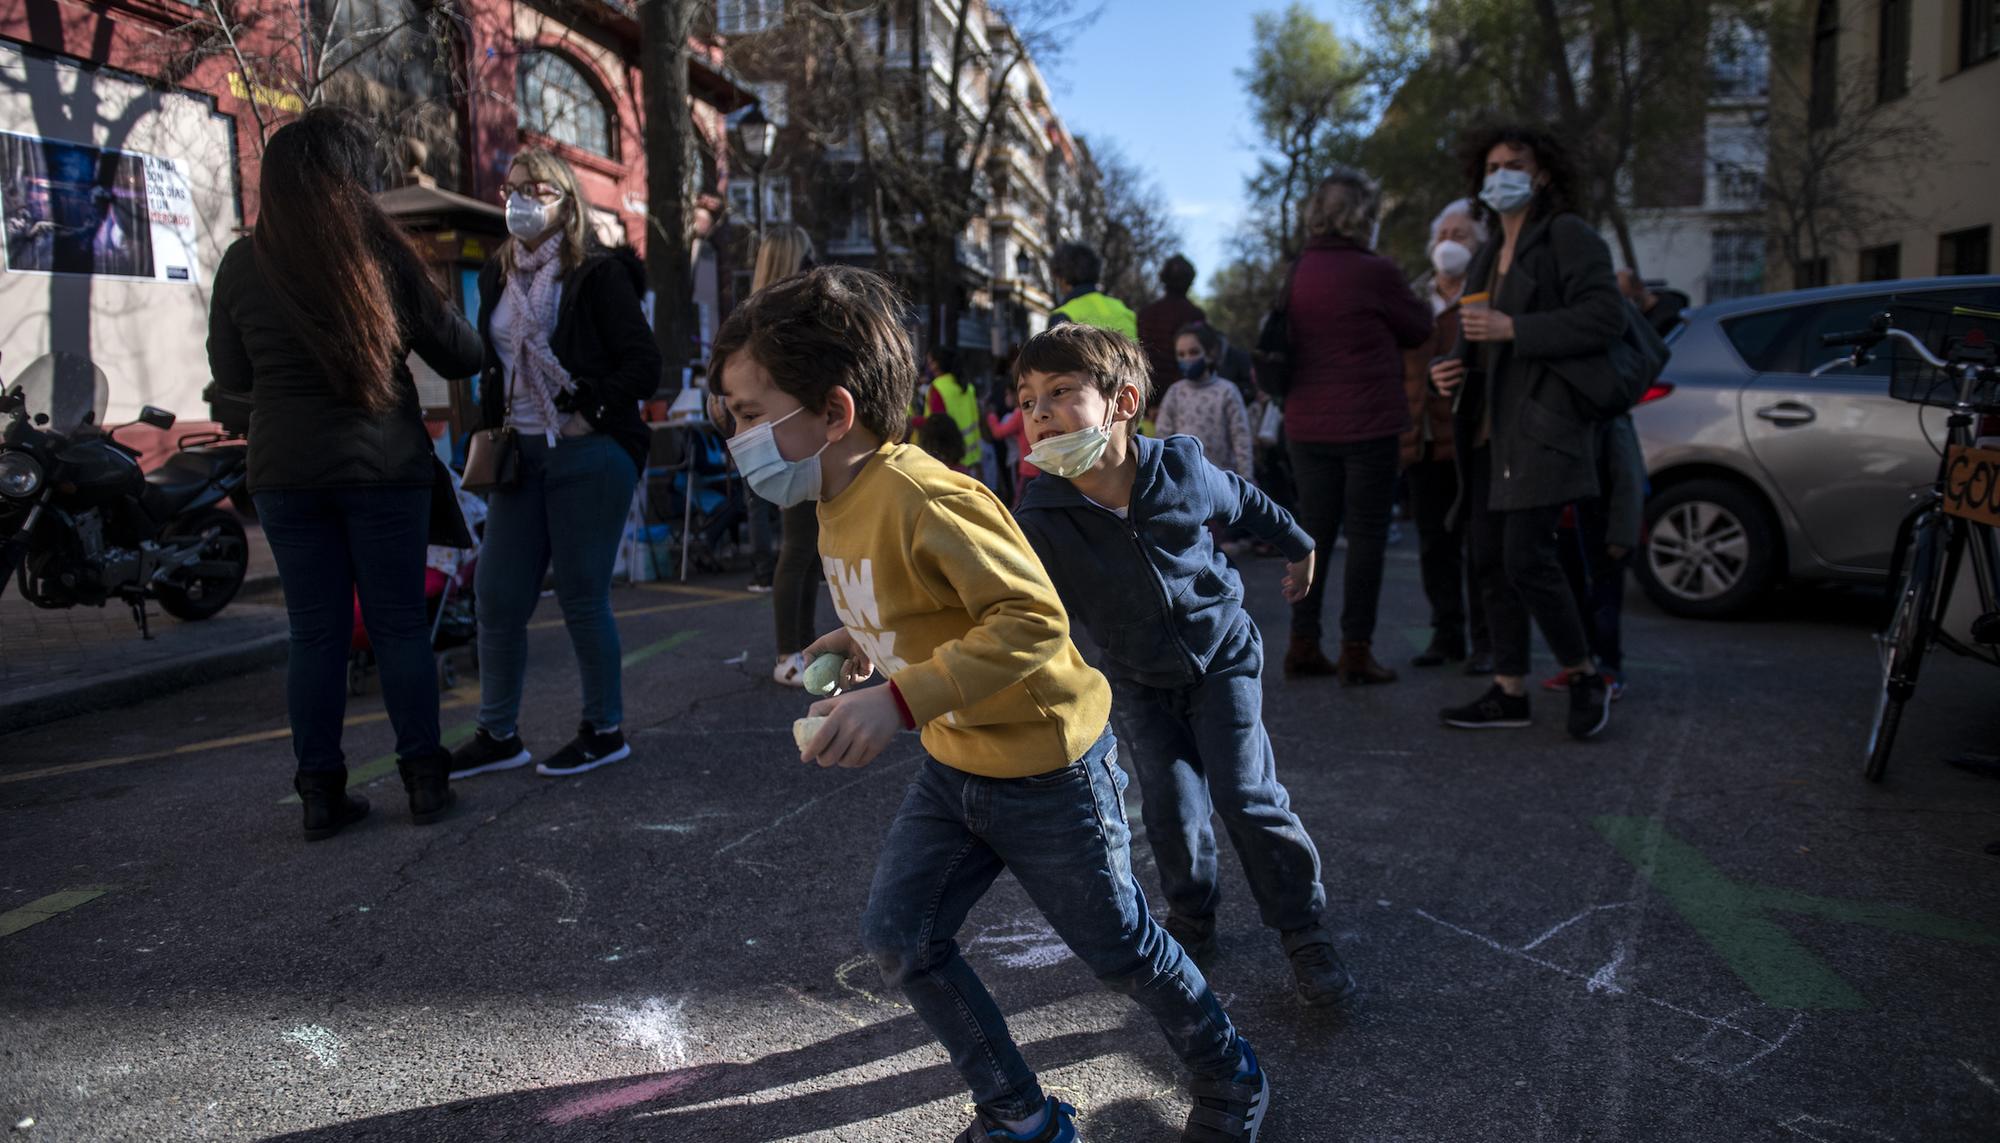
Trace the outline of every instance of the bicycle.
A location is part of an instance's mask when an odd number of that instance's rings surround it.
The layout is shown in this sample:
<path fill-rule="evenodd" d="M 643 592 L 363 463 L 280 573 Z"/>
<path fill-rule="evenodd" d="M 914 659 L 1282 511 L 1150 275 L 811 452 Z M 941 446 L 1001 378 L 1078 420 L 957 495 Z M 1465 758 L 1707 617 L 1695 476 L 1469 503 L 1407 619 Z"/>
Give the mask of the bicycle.
<path fill-rule="evenodd" d="M 1864 775 L 1871 783 L 1883 780 L 1906 703 L 1913 697 L 1925 653 L 1933 644 L 2000 667 L 2000 448 L 1979 448 L 1975 424 L 2000 420 L 2000 351 L 1982 328 L 1947 340 L 1942 359 L 1908 330 L 1896 328 L 1892 312 L 1876 314 L 1867 330 L 1822 335 L 1823 347 L 1852 347 L 1852 354 L 1822 364 L 1814 374 L 1845 364 L 1858 367 L 1870 361 L 1869 351 L 1887 341 L 1905 346 L 1940 376 L 1928 386 L 1892 376 L 1891 397 L 1918 405 L 1948 407 L 1947 438 L 1935 484 L 1915 495 L 1916 502 L 1901 526 L 1890 568 L 1895 591 L 1890 619 L 1877 638 L 1883 680 L 1869 736 Z M 1971 624 L 1971 646 L 1946 631 L 1944 623 L 1968 551 L 1979 595 L 1980 617 Z M 2000 323 L 2000 313 L 1953 306 L 1948 316 Z"/>

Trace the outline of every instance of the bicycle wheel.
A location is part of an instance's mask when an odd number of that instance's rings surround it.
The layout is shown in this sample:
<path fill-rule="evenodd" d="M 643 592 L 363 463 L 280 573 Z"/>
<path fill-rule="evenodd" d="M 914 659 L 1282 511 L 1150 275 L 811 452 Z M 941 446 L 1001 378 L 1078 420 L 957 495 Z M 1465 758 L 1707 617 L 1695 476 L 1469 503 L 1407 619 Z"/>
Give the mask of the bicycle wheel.
<path fill-rule="evenodd" d="M 1906 570 L 1898 585 L 1892 617 L 1878 638 L 1882 667 L 1882 679 L 1868 745 L 1864 775 L 1870 782 L 1882 782 L 1905 705 L 1913 695 L 1925 648 L 1930 640 L 1943 544 L 1946 536 L 1942 517 L 1933 511 L 1918 518 L 1907 552 Z"/>

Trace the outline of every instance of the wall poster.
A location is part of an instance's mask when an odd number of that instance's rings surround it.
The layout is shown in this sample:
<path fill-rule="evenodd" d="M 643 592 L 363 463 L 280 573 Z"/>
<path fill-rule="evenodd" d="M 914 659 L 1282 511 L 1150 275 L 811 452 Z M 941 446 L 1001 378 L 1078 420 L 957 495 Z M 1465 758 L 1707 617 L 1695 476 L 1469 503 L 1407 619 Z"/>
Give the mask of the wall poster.
<path fill-rule="evenodd" d="M 6 272 L 81 275 L 182 282 L 198 281 L 196 225 L 190 186 L 182 164 L 173 159 L 0 131 L 0 222 L 4 222 L 4 265 Z"/>

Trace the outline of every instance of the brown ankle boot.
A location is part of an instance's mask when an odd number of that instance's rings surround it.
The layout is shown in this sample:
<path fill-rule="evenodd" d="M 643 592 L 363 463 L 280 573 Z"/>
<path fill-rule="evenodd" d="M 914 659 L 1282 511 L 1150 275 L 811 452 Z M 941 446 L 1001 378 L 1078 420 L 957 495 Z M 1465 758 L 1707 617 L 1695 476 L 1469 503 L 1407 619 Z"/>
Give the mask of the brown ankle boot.
<path fill-rule="evenodd" d="M 1288 648 L 1283 665 L 1284 674 L 1288 677 L 1321 677 L 1335 675 L 1337 666 L 1325 656 L 1317 640 L 1294 636 Z"/>
<path fill-rule="evenodd" d="M 1341 686 L 1391 683 L 1398 679 L 1396 672 L 1378 663 L 1372 656 L 1370 643 L 1366 641 L 1343 641 L 1341 656 L 1335 667 Z"/>

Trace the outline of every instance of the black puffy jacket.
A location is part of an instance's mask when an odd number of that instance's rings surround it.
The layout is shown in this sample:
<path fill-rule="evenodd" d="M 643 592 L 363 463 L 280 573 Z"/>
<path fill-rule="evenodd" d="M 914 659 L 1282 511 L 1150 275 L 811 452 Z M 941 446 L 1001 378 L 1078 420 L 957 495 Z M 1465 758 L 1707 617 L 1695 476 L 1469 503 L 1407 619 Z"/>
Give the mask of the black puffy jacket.
<path fill-rule="evenodd" d="M 218 267 L 211 292 L 208 349 L 212 378 L 219 387 L 252 397 L 248 481 L 253 490 L 362 485 L 430 485 L 434 477 L 432 440 L 424 425 L 414 381 L 403 359 L 411 350 L 445 378 L 470 377 L 480 366 L 484 350 L 472 327 L 419 277 L 425 272 L 413 259 L 398 265 L 392 279 L 405 345 L 395 368 L 401 402 L 387 414 L 375 415 L 338 396 L 302 332 L 296 329 L 263 272 L 250 237 L 231 245 Z"/>
<path fill-rule="evenodd" d="M 641 303 L 647 285 L 644 267 L 633 250 L 593 248 L 581 263 L 563 278 L 556 325 L 550 337 L 550 349 L 576 385 L 578 409 L 597 430 L 619 442 L 642 472 L 651 437 L 638 407 L 659 389 L 663 362 Z M 491 319 L 506 284 L 496 258 L 483 267 L 479 278 L 480 306 L 478 329 L 488 342 L 480 388 L 481 428 L 504 424 L 506 381 L 497 353 L 492 348 Z"/>

